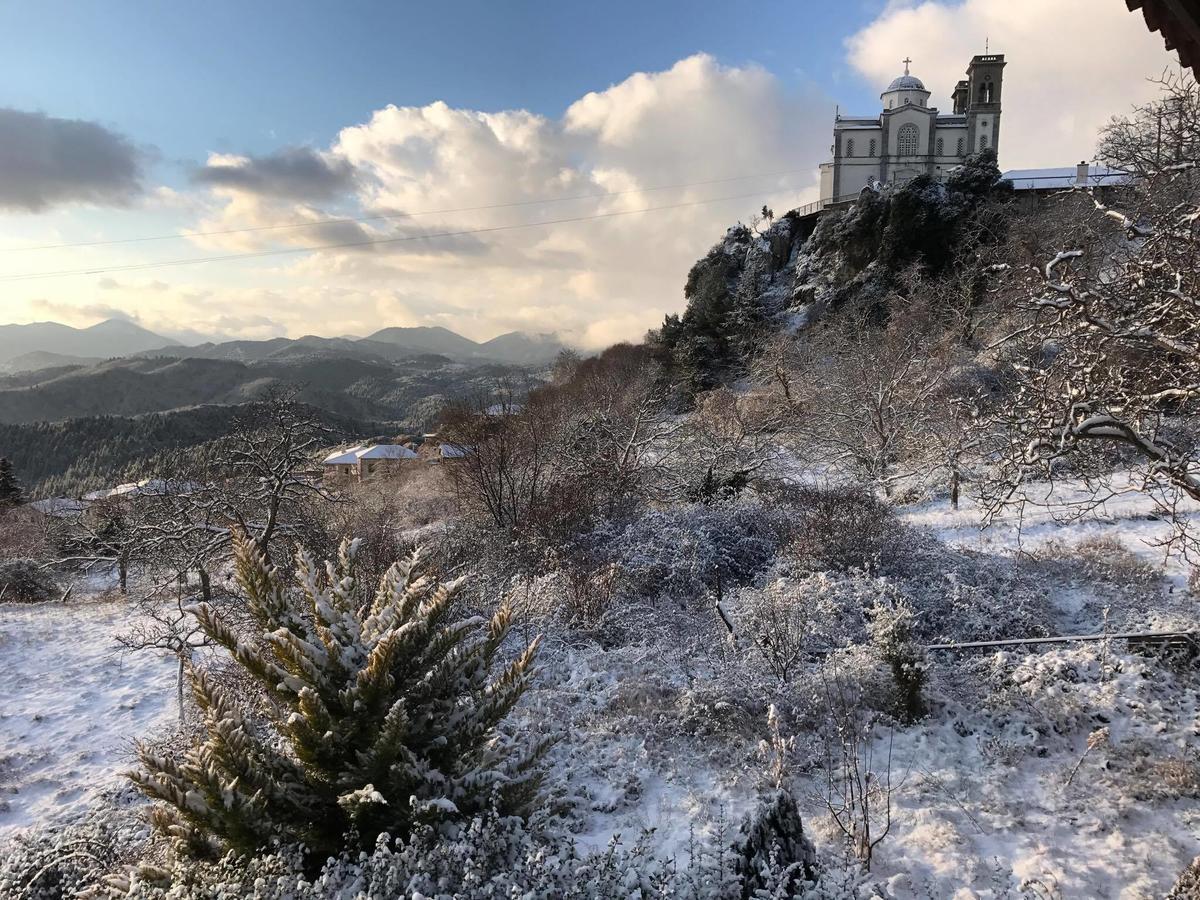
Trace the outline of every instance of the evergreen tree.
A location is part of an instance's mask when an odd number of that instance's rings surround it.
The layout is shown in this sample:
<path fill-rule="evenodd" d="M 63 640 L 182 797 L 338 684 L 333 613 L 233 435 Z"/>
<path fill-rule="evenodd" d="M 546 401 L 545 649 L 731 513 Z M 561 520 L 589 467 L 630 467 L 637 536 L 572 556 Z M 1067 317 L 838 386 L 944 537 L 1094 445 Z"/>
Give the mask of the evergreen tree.
<path fill-rule="evenodd" d="M 7 457 L 0 457 L 0 509 L 11 508 L 23 503 L 25 498 L 20 484 L 17 479 L 12 465 Z"/>
<path fill-rule="evenodd" d="M 201 630 L 223 648 L 268 697 L 265 728 L 249 719 L 222 685 L 199 667 L 189 671 L 194 697 L 204 714 L 206 737 L 180 758 L 161 756 L 145 744 L 138 749 L 143 769 L 129 776 L 145 794 L 166 803 L 152 813 L 153 822 L 189 854 L 212 857 L 228 849 L 247 855 L 276 842 L 304 845 L 315 863 L 343 849 L 346 835 L 354 833 L 364 848 L 372 848 L 383 831 L 404 838 L 420 823 L 477 814 L 493 806 L 505 813 L 522 813 L 537 795 L 538 760 L 549 744 L 545 740 L 523 748 L 498 727 L 532 679 L 537 639 L 493 678 L 489 672 L 510 625 L 511 612 L 503 607 L 486 624 L 478 618 L 452 621 L 448 611 L 459 582 L 440 584 L 418 574 L 419 552 L 392 566 L 372 596 L 355 577 L 356 542 L 344 541 L 337 561 L 319 570 L 305 551 L 297 555 L 296 590 L 287 589 L 254 542 L 241 534 L 235 541 L 235 572 L 259 641 L 244 641 L 206 602 L 190 608 Z"/>

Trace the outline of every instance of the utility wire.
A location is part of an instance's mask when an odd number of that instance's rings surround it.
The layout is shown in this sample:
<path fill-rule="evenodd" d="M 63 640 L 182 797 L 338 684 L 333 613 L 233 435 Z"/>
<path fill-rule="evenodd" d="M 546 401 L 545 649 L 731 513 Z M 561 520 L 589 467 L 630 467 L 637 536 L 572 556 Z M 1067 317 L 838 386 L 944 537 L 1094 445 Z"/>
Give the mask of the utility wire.
<path fill-rule="evenodd" d="M 39 245 L 28 247 L 0 247 L 0 252 L 36 251 L 160 241 L 301 228 L 327 225 L 372 222 L 434 215 L 484 211 L 590 199 L 595 199 L 727 183 L 762 178 L 790 176 L 810 171 L 806 169 L 769 173 L 763 173 L 616 191 L 527 200 L 469 207 L 323 219 L 205 231 L 185 232 L 114 239 Z"/>
<path fill-rule="evenodd" d="M 472 235 L 605 219 L 651 212 L 686 208 L 751 197 L 762 197 L 762 190 L 747 193 L 631 210 L 625 210 L 525 223 L 520 223 L 468 229 L 300 247 L 275 249 L 205 257 L 197 257 L 95 268 L 26 273 L 0 276 L 0 283 L 70 276 L 95 275 L 239 260 L 310 253 L 319 251 L 401 243 L 423 240 Z"/>

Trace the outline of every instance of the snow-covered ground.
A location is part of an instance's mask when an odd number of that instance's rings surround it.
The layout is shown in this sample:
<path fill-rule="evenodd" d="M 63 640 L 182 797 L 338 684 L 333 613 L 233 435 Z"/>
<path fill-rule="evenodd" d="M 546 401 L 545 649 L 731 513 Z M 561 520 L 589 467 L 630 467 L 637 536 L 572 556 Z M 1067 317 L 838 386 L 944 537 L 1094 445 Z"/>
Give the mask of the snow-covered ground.
<path fill-rule="evenodd" d="M 1093 643 L 935 659 L 929 691 L 933 701 L 929 719 L 877 737 L 893 740 L 894 813 L 892 830 L 877 851 L 871 878 L 896 898 L 1094 897 L 1133 900 L 1161 897 L 1200 848 L 1200 711 L 1192 671 Z M 709 834 L 723 821 L 734 828 L 763 788 L 763 763 L 758 746 L 764 724 L 748 687 L 731 682 L 712 659 L 688 659 L 686 647 L 630 644 L 607 649 L 569 637 L 549 640 L 543 654 L 545 678 L 528 698 L 521 715 L 565 729 L 547 785 L 555 808 L 565 812 L 582 850 L 599 850 L 617 833 L 626 846 L 649 828 L 660 851 L 685 856 L 692 833 Z M 159 655 L 121 653 L 113 638 L 135 615 L 125 604 L 85 602 L 0 609 L 0 840 L 24 827 L 79 814 L 116 782 L 131 760 L 130 741 L 162 733 L 174 720 L 174 665 Z M 905 508 L 901 517 L 959 549 L 1001 557 L 1016 551 L 1069 554 L 1081 542 L 1112 538 L 1166 576 L 1145 606 L 1128 613 L 1138 622 L 1195 625 L 1186 564 L 1155 545 L 1170 533 L 1146 499 L 1126 495 L 1083 521 L 1064 525 L 1043 510 L 1031 510 L 1019 532 L 1011 515 L 984 532 L 969 500 L 956 512 L 943 500 Z M 801 733 L 792 785 L 807 826 L 826 859 L 837 853 L 839 840 L 821 799 L 823 785 Z M 1055 596 L 1060 628 L 1100 632 L 1101 587 L 1082 578 Z M 1043 893 L 1020 893 L 1027 879 L 1041 884 Z"/>
<path fill-rule="evenodd" d="M 123 653 L 115 636 L 130 626 L 136 612 L 128 603 L 85 600 L 39 605 L 0 604 L 0 841 L 25 827 L 81 814 L 103 790 L 111 788 L 132 761 L 132 740 L 160 731 L 175 715 L 175 666 L 170 660 L 154 653 Z"/>

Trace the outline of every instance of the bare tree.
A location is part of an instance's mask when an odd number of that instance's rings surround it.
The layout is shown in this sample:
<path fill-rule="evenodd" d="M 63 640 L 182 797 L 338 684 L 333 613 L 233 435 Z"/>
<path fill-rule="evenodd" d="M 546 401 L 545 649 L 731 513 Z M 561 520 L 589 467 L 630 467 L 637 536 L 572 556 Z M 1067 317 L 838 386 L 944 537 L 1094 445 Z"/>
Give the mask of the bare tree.
<path fill-rule="evenodd" d="M 881 488 L 889 496 L 897 482 L 917 476 L 929 476 L 931 451 L 936 446 L 932 426 L 945 415 L 947 390 L 955 352 L 953 340 L 943 331 L 927 327 L 931 311 L 916 300 L 905 311 L 894 314 L 886 326 L 873 325 L 867 312 L 850 312 L 822 328 L 820 336 L 808 342 L 806 356 L 792 381 L 795 411 L 795 430 L 807 450 L 823 463 L 836 465 Z"/>
<path fill-rule="evenodd" d="M 855 702 L 843 678 L 836 672 L 825 680 L 825 695 L 827 722 L 824 732 L 824 752 L 822 767 L 825 778 L 824 802 L 835 824 L 865 868 L 869 871 L 875 850 L 890 832 L 893 822 L 892 796 L 899 785 L 892 783 L 892 746 L 893 732 L 889 729 L 885 747 L 874 737 L 878 718 L 864 712 Z"/>
<path fill-rule="evenodd" d="M 160 461 L 158 477 L 147 480 L 116 507 L 122 514 L 121 544 L 110 538 L 107 545 L 116 548 L 124 571 L 135 564 L 143 577 L 137 599 L 143 615 L 139 623 L 119 638 L 128 649 L 167 652 L 178 658 L 180 687 L 186 662 L 205 640 L 186 608 L 197 601 L 232 607 L 225 613 L 232 622 L 240 621 L 235 598 L 219 578 L 231 559 L 234 533 L 245 533 L 266 557 L 285 563 L 291 555 L 276 548 L 286 536 L 292 544 L 303 530 L 301 516 L 305 500 L 315 497 L 331 502 L 338 500 L 323 487 L 314 470 L 316 449 L 329 442 L 328 431 L 290 392 L 274 392 L 243 410 L 231 435 L 198 449 L 165 457 Z"/>
<path fill-rule="evenodd" d="M 1178 167 L 1200 163 L 1200 88 L 1187 70 L 1166 71 L 1150 81 L 1160 87 L 1160 96 L 1145 104 L 1134 107 L 1130 115 L 1113 117 L 1100 134 L 1098 158 L 1115 167 L 1147 177 Z"/>
<path fill-rule="evenodd" d="M 1137 491 L 1154 498 L 1186 539 L 1179 502 L 1200 500 L 1200 293 L 1200 195 L 1185 169 L 1150 179 L 1139 194 L 1128 198 L 1137 209 L 1118 209 L 1088 191 L 1084 196 L 1089 214 L 1063 236 L 1059 249 L 1038 266 L 1013 275 L 1016 289 L 1023 292 L 1021 324 L 997 343 L 1007 354 L 1008 395 L 988 420 L 996 473 L 984 492 L 991 516 L 1012 503 L 1036 502 L 1045 489 L 1027 490 L 1030 481 L 1052 482 L 1066 473 L 1091 486 L 1077 514 L 1120 492 Z"/>

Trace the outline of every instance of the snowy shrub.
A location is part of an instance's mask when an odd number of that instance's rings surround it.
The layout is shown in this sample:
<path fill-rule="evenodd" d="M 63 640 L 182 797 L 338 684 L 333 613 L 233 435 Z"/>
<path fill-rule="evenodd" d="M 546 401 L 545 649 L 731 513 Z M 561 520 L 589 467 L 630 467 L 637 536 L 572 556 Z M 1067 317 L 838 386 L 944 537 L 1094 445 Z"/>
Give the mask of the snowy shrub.
<path fill-rule="evenodd" d="M 111 878 L 113 889 L 134 900 L 197 900 L 201 898 L 254 896 L 258 900 L 355 900 L 391 897 L 436 898 L 519 897 L 525 900 L 622 900 L 633 896 L 645 900 L 726 900 L 739 897 L 776 898 L 783 900 L 854 900 L 865 879 L 856 865 L 839 859 L 823 869 L 814 865 L 806 839 L 794 833 L 800 820 L 767 824 L 769 816 L 750 820 L 734 835 L 719 827 L 712 841 L 695 841 L 681 858 L 656 853 L 651 829 L 626 846 L 616 837 L 604 851 L 582 854 L 571 839 L 532 833 L 519 819 L 487 813 L 457 827 L 420 827 L 404 840 L 381 835 L 370 851 L 344 852 L 328 861 L 316 878 L 306 877 L 299 854 L 288 851 L 243 861 L 230 855 L 213 864 L 180 863 L 167 873 L 149 868 Z M 790 832 L 792 847 L 772 841 L 769 850 L 746 857 L 742 852 L 755 835 L 766 838 L 777 824 Z M 738 864 L 752 858 L 755 868 L 744 881 L 736 870 Z"/>
<path fill-rule="evenodd" d="M 1166 896 L 1166 900 L 1200 900 L 1200 857 L 1196 857 L 1185 869 L 1174 886 Z"/>
<path fill-rule="evenodd" d="M 142 791 L 159 801 L 151 820 L 183 851 L 212 858 L 227 850 L 248 854 L 275 844 L 302 844 L 315 860 L 342 850 L 350 831 L 368 848 L 382 832 L 404 835 L 422 823 L 473 814 L 494 804 L 511 811 L 525 810 L 537 787 L 536 761 L 547 745 L 542 741 L 525 748 L 498 727 L 529 684 L 537 640 L 493 678 L 490 671 L 510 625 L 511 612 L 502 607 L 489 622 L 476 618 L 453 622 L 447 611 L 457 583 L 438 584 L 418 574 L 419 553 L 393 565 L 372 595 L 356 574 L 356 545 L 348 540 L 322 574 L 306 552 L 297 554 L 296 590 L 288 590 L 253 541 L 242 535 L 235 542 L 236 576 L 262 640 L 244 642 L 207 603 L 190 609 L 206 637 L 229 652 L 269 697 L 265 723 L 246 720 L 223 687 L 199 667 L 189 672 L 194 696 L 204 715 L 206 737 L 182 758 L 160 755 L 149 745 L 138 746 L 142 769 L 129 776 Z"/>
<path fill-rule="evenodd" d="M 881 569 L 888 582 L 895 584 L 917 613 L 916 632 L 922 643 L 942 643 L 1040 636 L 1053 633 L 1056 610 L 1051 596 L 1060 587 L 1038 569 L 1009 558 L 951 549 L 925 534 L 910 532 L 902 553 Z"/>
<path fill-rule="evenodd" d="M 695 503 L 648 511 L 634 520 L 623 523 L 605 521 L 579 540 L 578 551 L 617 566 L 624 594 L 648 597 L 664 596 L 682 600 L 695 600 L 720 584 L 725 590 L 750 580 L 766 568 L 776 555 L 787 523 L 784 511 L 750 500 L 708 504 Z"/>
<path fill-rule="evenodd" d="M 910 723 L 922 718 L 926 712 L 923 690 L 928 665 L 923 648 L 916 643 L 914 635 L 916 617 L 912 608 L 906 601 L 878 600 L 869 612 L 868 628 L 872 646 L 881 659 L 892 671 L 897 694 L 894 714 L 903 722 Z"/>
<path fill-rule="evenodd" d="M 0 897 L 16 900 L 55 900 L 66 897 L 86 896 L 83 892 L 98 885 L 105 875 L 135 859 L 146 840 L 146 826 L 119 806 L 121 798 L 109 798 L 117 803 L 74 824 L 31 831 L 0 846 Z"/>
<path fill-rule="evenodd" d="M 814 569 L 869 569 L 894 550 L 899 539 L 900 526 L 890 508 L 869 492 L 857 487 L 839 486 L 821 488 L 788 484 L 774 487 L 773 498 L 788 509 L 791 550 Z"/>
<path fill-rule="evenodd" d="M 62 592 L 60 586 L 52 576 L 32 559 L 18 558 L 0 562 L 0 601 L 19 602 L 41 602 L 60 599 Z"/>

